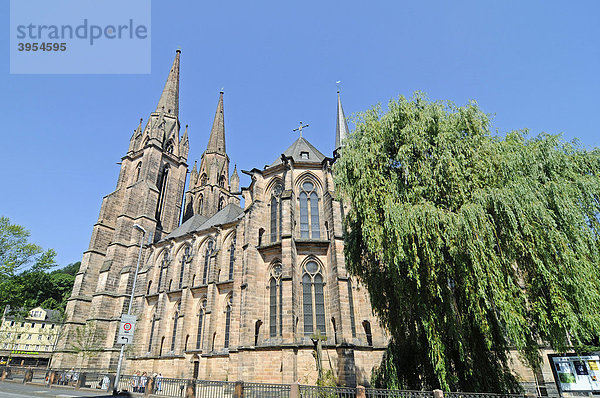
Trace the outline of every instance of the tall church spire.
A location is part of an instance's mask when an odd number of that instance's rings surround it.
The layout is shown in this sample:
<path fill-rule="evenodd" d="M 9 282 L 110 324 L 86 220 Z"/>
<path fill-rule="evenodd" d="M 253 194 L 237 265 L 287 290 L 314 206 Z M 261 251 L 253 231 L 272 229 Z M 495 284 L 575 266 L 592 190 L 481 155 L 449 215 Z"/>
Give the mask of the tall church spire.
<path fill-rule="evenodd" d="M 347 123 L 341 103 L 340 93 L 338 90 L 337 95 L 337 107 L 336 130 L 336 135 L 335 150 L 337 151 L 342 145 L 342 141 L 349 135 L 349 131 Z"/>
<path fill-rule="evenodd" d="M 166 114 L 171 114 L 178 117 L 179 105 L 179 83 L 180 61 L 180 55 L 181 51 L 177 49 L 175 58 L 157 106 L 156 112 L 161 112 L 163 109 Z"/>
<path fill-rule="evenodd" d="M 214 119 L 206 152 L 209 153 L 217 153 L 221 154 L 226 155 L 225 142 L 224 120 L 223 97 L 223 91 L 221 91 Z"/>

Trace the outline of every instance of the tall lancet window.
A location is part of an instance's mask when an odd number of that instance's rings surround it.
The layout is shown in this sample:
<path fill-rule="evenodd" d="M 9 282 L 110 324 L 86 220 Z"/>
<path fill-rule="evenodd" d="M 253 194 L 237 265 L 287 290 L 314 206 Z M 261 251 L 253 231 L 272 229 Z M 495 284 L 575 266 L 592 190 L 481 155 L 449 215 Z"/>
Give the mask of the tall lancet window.
<path fill-rule="evenodd" d="M 135 173 L 135 177 L 134 182 L 135 182 L 139 181 L 140 177 L 141 170 L 142 164 L 142 162 L 139 162 L 136 167 Z"/>
<path fill-rule="evenodd" d="M 196 214 L 202 214 L 203 212 L 203 194 L 200 194 L 197 201 L 197 209 Z"/>
<path fill-rule="evenodd" d="M 190 260 L 191 254 L 191 248 L 187 245 L 184 250 L 184 253 L 181 260 L 180 271 L 178 287 L 180 289 L 182 288 L 185 271 L 185 264 Z"/>
<path fill-rule="evenodd" d="M 269 312 L 269 323 L 270 337 L 275 337 L 282 334 L 282 292 L 281 279 L 282 267 L 280 263 L 273 264 L 271 271 L 271 275 L 269 283 L 269 295 L 270 299 Z"/>
<path fill-rule="evenodd" d="M 163 275 L 168 266 L 170 260 L 169 257 L 169 252 L 170 251 L 166 250 L 164 252 L 162 261 L 160 265 L 159 273 L 159 277 L 157 287 L 157 292 L 160 292 L 162 287 L 161 283 L 163 279 Z"/>
<path fill-rule="evenodd" d="M 206 313 L 206 307 L 207 303 L 206 299 L 202 300 L 202 301 L 200 305 L 200 309 L 198 313 L 197 337 L 196 340 L 196 348 L 197 350 L 201 349 L 202 345 L 202 341 L 204 324 Z"/>
<path fill-rule="evenodd" d="M 160 174 L 159 180 L 157 185 L 159 188 L 159 197 L 158 199 L 155 217 L 160 226 L 161 220 L 162 213 L 164 209 L 164 205 L 167 187 L 169 177 L 170 167 L 167 163 L 163 168 Z"/>
<path fill-rule="evenodd" d="M 149 337 L 148 346 L 148 352 L 151 352 L 153 341 L 155 329 L 157 319 L 156 318 L 156 313 L 154 313 L 151 320 Z"/>
<path fill-rule="evenodd" d="M 213 249 L 213 242 L 212 240 L 208 242 L 206 252 L 205 251 L 204 268 L 203 273 L 202 284 L 207 284 L 209 271 L 210 257 L 212 253 Z"/>
<path fill-rule="evenodd" d="M 173 327 L 170 352 L 174 352 L 177 332 L 178 319 L 179 319 L 181 308 L 181 301 L 178 301 L 176 310 L 174 316 Z"/>
<path fill-rule="evenodd" d="M 318 264 L 314 261 L 309 261 L 304 268 L 304 273 L 302 279 L 303 301 L 304 323 L 304 335 L 309 336 L 320 330 L 321 334 L 326 334 L 325 323 L 324 292 L 324 280 Z"/>
<path fill-rule="evenodd" d="M 302 189 L 299 196 L 300 204 L 300 228 L 301 238 L 308 239 L 310 238 L 315 239 L 320 239 L 319 208 L 319 198 L 317 192 L 316 194 L 315 186 L 312 182 L 307 181 L 302 184 Z"/>
<path fill-rule="evenodd" d="M 232 304 L 233 304 L 232 300 L 232 296 L 231 294 L 227 300 L 226 307 L 225 313 L 226 311 L 225 328 L 224 348 L 228 348 L 229 347 L 230 337 L 230 328 L 231 320 Z"/>
<path fill-rule="evenodd" d="M 230 250 L 229 267 L 228 280 L 233 280 L 234 269 L 235 257 L 235 253 L 236 237 L 234 236 L 231 243 Z"/>
<path fill-rule="evenodd" d="M 272 196 L 270 204 L 271 209 L 270 226 L 270 236 L 271 242 L 276 242 L 280 239 L 281 235 L 281 195 L 283 188 L 281 184 L 277 184 L 273 189 Z"/>

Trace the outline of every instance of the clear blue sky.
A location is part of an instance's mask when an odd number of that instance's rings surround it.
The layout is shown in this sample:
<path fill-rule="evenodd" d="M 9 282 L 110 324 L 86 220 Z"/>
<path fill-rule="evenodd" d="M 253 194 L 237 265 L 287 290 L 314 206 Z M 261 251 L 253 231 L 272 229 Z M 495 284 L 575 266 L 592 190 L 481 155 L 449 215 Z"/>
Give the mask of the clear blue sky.
<path fill-rule="evenodd" d="M 301 120 L 311 125 L 303 135 L 326 155 L 333 150 L 335 129 L 336 80 L 341 80 L 343 105 L 348 115 L 420 89 L 434 99 L 449 99 L 461 105 L 474 98 L 486 112 L 495 114 L 494 126 L 500 134 L 515 129 L 528 128 L 533 132 L 563 133 L 566 140 L 578 138 L 586 148 L 600 146 L 597 119 L 600 109 L 600 1 L 555 2 L 551 1 L 426 1 L 254 2 L 152 1 L 152 73 L 148 75 L 9 75 L 9 59 L 5 56 L 0 75 L 2 121 L 0 154 L 4 167 L 0 197 L 0 214 L 30 229 L 34 243 L 57 250 L 59 264 L 79 261 L 88 244 L 103 196 L 114 190 L 120 162 L 140 117 L 146 118 L 155 108 L 178 45 L 181 49 L 180 117 L 183 125 L 190 124 L 190 168 L 206 147 L 220 88 L 224 87 L 227 149 L 230 159 L 242 169 L 260 168 L 276 159 L 297 136 L 291 131 Z M 0 50 L 8 54 L 8 31 L 0 37 Z M 8 22 L 8 2 L 3 2 L 4 22 Z M 250 182 L 242 175 L 242 186 Z"/>

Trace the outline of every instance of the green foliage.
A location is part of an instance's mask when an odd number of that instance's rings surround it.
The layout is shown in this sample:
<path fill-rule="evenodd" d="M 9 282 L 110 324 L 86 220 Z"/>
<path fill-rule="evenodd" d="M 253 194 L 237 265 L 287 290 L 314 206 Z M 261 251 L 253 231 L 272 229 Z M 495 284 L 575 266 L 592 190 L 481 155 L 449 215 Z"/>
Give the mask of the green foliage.
<path fill-rule="evenodd" d="M 41 247 L 28 242 L 29 232 L 22 227 L 11 223 L 7 217 L 0 217 L 0 313 L 8 304 L 12 309 L 21 308 L 26 312 L 30 309 L 39 306 L 48 309 L 57 309 L 64 311 L 66 301 L 70 295 L 74 281 L 74 276 L 79 268 L 80 262 L 71 264 L 61 269 L 50 271 L 50 269 L 56 265 L 54 261 L 55 253 L 52 249 L 44 251 Z"/>
<path fill-rule="evenodd" d="M 392 337 L 389 354 L 374 378 L 387 379 L 401 387 L 472 391 L 515 391 L 519 388 L 509 368 L 508 349 L 517 348 L 533 368 L 539 365 L 538 341 L 549 344 L 558 351 L 566 351 L 570 345 L 581 346 L 600 334 L 600 269 L 599 241 L 600 223 L 600 150 L 588 151 L 549 134 L 528 139 L 526 131 L 511 132 L 504 138 L 491 135 L 489 118 L 473 102 L 461 108 L 449 103 L 428 101 L 421 93 L 409 100 L 403 97 L 390 102 L 386 114 L 378 107 L 359 115 L 356 131 L 348 138 L 336 166 L 336 186 L 343 203 L 350 205 L 345 220 L 345 251 L 348 269 L 365 283 L 370 293 L 372 305 Z"/>

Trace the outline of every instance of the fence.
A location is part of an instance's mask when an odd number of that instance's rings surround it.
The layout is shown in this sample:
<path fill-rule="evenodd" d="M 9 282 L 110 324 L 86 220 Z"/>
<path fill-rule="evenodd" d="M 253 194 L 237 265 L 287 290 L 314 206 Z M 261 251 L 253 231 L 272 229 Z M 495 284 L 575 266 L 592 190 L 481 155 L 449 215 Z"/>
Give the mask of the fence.
<path fill-rule="evenodd" d="M 365 391 L 366 398 L 385 398 L 389 397 L 396 398 L 433 398 L 435 394 L 431 391 L 422 391 L 400 390 L 377 389 L 371 388 L 367 388 Z"/>
<path fill-rule="evenodd" d="M 234 396 L 235 388 L 235 382 L 217 381 L 195 380 L 195 398 L 229 398 Z"/>
<path fill-rule="evenodd" d="M 244 394 L 244 398 L 290 398 L 290 385 L 284 384 L 253 383 L 245 382 L 243 386 Z"/>
<path fill-rule="evenodd" d="M 151 377 L 143 375 L 121 375 L 117 390 L 139 394 L 139 396 L 151 394 L 167 397 L 196 398 L 237 398 L 241 396 L 245 398 L 522 398 L 523 395 L 480 393 L 429 391 L 393 390 L 358 387 L 329 387 L 293 384 L 283 384 L 198 380 L 175 378 Z M 50 383 L 68 385 L 78 388 L 86 388 L 105 391 L 111 389 L 114 381 L 114 374 L 103 372 L 85 372 L 81 373 L 70 370 L 56 370 L 50 371 L 41 368 L 7 367 L 0 367 L 0 374 L 3 379 L 23 382 Z"/>
<path fill-rule="evenodd" d="M 326 387 L 318 386 L 300 385 L 299 388 L 301 398 L 355 398 L 357 394 L 356 393 L 356 388 L 346 387 Z"/>
<path fill-rule="evenodd" d="M 158 395 L 162 395 L 170 397 L 184 397 L 186 393 L 186 388 L 188 383 L 188 379 L 184 379 L 166 378 L 158 377 L 154 379 L 154 394 Z"/>

